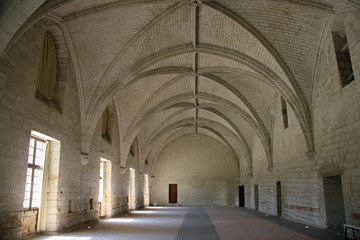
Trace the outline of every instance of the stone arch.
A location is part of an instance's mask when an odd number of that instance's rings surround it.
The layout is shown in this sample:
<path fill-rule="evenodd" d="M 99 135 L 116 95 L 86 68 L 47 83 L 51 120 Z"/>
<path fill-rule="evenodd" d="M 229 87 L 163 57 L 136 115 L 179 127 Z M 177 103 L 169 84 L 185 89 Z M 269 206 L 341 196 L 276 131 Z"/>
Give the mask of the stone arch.
<path fill-rule="evenodd" d="M 138 74 L 147 67 L 155 63 L 173 56 L 190 53 L 203 53 L 212 54 L 230 59 L 245 65 L 251 68 L 264 78 L 268 80 L 271 85 L 282 95 L 292 108 L 298 120 L 303 131 L 308 150 L 308 152 L 313 152 L 314 150 L 311 128 L 311 123 L 309 117 L 307 108 L 303 109 L 304 105 L 300 103 L 300 99 L 298 97 L 279 77 L 268 68 L 261 63 L 252 58 L 241 53 L 211 45 L 202 44 L 195 49 L 191 46 L 186 45 L 161 52 L 149 58 L 144 59 L 141 63 L 137 65 L 136 69 L 130 70 L 123 79 L 122 83 L 117 82 L 116 85 L 110 87 L 107 91 L 102 94 L 98 100 L 92 99 L 91 110 L 90 108 L 85 127 L 90 131 L 93 127 L 92 115 L 95 119 L 99 113 L 99 109 L 103 108 L 107 101 L 114 96 L 118 90 L 124 87 L 137 77 Z M 86 133 L 91 136 L 91 132 Z"/>
<path fill-rule="evenodd" d="M 49 102 L 42 97 L 36 95 L 48 104 L 56 109 L 60 112 L 62 112 L 62 107 L 64 103 L 66 81 L 67 83 L 70 67 L 70 52 L 61 27 L 55 22 L 48 19 L 43 19 L 37 23 L 40 25 L 41 32 L 39 34 L 43 36 L 47 31 L 53 39 L 56 50 L 57 67 L 56 82 L 53 99 Z M 39 50 L 39 55 L 41 54 Z"/>
<path fill-rule="evenodd" d="M 203 109 L 212 112 L 225 120 L 235 131 L 235 133 L 231 130 L 226 127 L 223 124 L 217 123 L 221 125 L 222 128 L 226 128 L 227 130 L 225 131 L 230 131 L 241 147 L 244 154 L 248 160 L 249 169 L 251 170 L 252 163 L 251 150 L 245 139 L 245 138 L 241 132 L 233 122 L 224 114 L 217 110 L 213 108 L 209 107 L 200 107 L 198 108 Z M 156 138 L 158 133 L 161 132 L 165 131 L 164 134 L 168 131 L 172 129 L 171 127 L 167 126 L 166 125 L 168 121 L 169 121 L 174 117 L 175 117 L 182 112 L 187 110 L 192 109 L 193 106 L 188 106 L 190 105 L 185 103 L 182 109 L 177 112 L 173 114 L 162 122 L 161 123 L 157 128 L 153 130 L 152 134 L 149 136 L 147 142 L 146 140 L 145 148 L 143 149 L 145 157 L 147 155 L 151 148 L 153 144 L 151 140 Z M 212 123 L 216 125 L 213 120 L 208 120 L 209 122 L 207 123 Z M 184 121 L 188 121 L 185 119 L 181 120 Z M 162 127 L 162 126 L 166 126 L 167 127 L 163 128 Z M 171 108 L 174 106 L 170 106 L 169 108 Z"/>
<path fill-rule="evenodd" d="M 219 102 L 223 105 L 228 107 L 242 116 L 249 124 L 255 131 L 259 137 L 263 145 L 269 161 L 269 166 L 272 166 L 272 162 L 271 145 L 269 134 L 267 132 L 263 132 L 263 130 L 251 116 L 245 111 L 241 109 L 236 105 L 220 97 L 214 95 L 199 93 L 196 97 L 200 99 L 204 99 L 212 101 Z M 143 114 L 141 117 L 139 115 L 139 120 L 134 124 L 133 129 L 137 129 L 149 119 L 157 113 L 165 109 L 170 107 L 174 104 L 178 103 L 184 100 L 194 98 L 192 91 L 188 93 L 182 94 L 165 100 L 149 111 Z M 128 135 L 128 139 L 131 140 L 136 133 Z M 124 141 L 127 142 L 127 140 Z"/>
<path fill-rule="evenodd" d="M 239 100 L 243 102 L 249 111 L 252 115 L 252 116 L 256 121 L 264 132 L 268 132 L 264 125 L 258 114 L 254 108 L 251 104 L 242 94 L 229 84 L 227 82 L 220 78 L 209 74 L 201 74 L 200 72 L 199 76 L 203 76 L 219 84 L 223 87 L 224 87 L 236 96 Z M 129 128 L 129 129 L 125 135 L 125 139 L 128 134 L 128 133 L 133 131 L 134 126 L 132 125 L 135 123 L 136 119 L 138 119 L 144 110 L 145 107 L 150 103 L 153 98 L 157 96 L 160 92 L 170 85 L 176 81 L 181 79 L 181 78 L 186 76 L 192 72 L 190 71 L 192 70 L 179 68 L 177 71 L 173 70 L 173 72 L 175 72 L 180 71 L 177 73 L 182 73 L 184 70 L 184 74 L 177 77 L 176 77 L 164 85 L 155 92 L 143 105 L 139 110 L 135 117 L 133 122 Z M 151 71 L 149 73 L 150 75 L 146 74 L 142 75 L 145 76 L 149 76 L 151 75 L 155 72 Z M 155 73 L 159 73 L 158 69 Z M 167 69 L 164 69 L 165 72 L 167 72 Z"/>

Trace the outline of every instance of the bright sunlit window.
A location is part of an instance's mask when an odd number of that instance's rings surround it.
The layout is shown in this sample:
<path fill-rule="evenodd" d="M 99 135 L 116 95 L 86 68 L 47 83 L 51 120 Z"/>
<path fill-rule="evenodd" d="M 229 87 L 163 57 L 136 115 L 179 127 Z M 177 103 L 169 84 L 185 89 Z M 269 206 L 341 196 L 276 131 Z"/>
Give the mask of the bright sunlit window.
<path fill-rule="evenodd" d="M 43 172 L 45 161 L 46 145 L 46 141 L 41 140 L 33 137 L 31 137 L 29 145 L 28 165 L 26 178 L 25 193 L 23 207 L 28 209 L 37 208 L 40 206 L 41 191 L 43 178 Z"/>
<path fill-rule="evenodd" d="M 103 191 L 104 175 L 104 162 L 102 159 L 100 162 L 100 166 L 99 183 L 99 197 L 98 202 L 101 203 L 102 201 L 103 195 Z"/>

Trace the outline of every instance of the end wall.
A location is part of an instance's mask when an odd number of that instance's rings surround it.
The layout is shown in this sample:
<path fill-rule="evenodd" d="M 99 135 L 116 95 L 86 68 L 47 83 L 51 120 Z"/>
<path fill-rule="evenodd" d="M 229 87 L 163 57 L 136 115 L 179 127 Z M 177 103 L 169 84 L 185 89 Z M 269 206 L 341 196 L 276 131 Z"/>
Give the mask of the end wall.
<path fill-rule="evenodd" d="M 177 184 L 178 188 L 178 203 L 174 205 L 193 206 L 234 206 L 238 205 L 238 201 L 239 191 L 238 193 L 239 180 L 237 166 L 233 157 L 230 152 L 224 145 L 213 139 L 202 135 L 189 135 L 178 139 L 174 141 L 166 147 L 160 155 L 154 167 L 151 189 L 151 204 L 162 205 L 169 205 L 169 184 Z"/>

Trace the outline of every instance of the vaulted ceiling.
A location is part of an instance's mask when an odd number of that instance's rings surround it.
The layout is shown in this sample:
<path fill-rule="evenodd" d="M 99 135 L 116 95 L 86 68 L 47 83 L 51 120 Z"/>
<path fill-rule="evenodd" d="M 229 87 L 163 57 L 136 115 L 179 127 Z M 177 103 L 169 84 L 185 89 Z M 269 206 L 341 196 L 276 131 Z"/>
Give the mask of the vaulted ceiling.
<path fill-rule="evenodd" d="M 268 159 L 268 165 L 272 167 L 272 125 L 276 99 L 281 95 L 291 108 L 299 122 L 309 152 L 313 152 L 313 142 L 310 111 L 312 100 L 313 77 L 319 44 L 324 26 L 333 17 L 337 10 L 350 4 L 358 8 L 357 1 L 303 0 L 228 0 L 224 1 L 196 0 L 129 0 L 118 1 L 110 0 L 18 1 L 1 2 L 3 18 L 0 22 L 2 27 L 1 48 L 2 57 L 18 37 L 38 21 L 45 18 L 60 27 L 72 59 L 79 93 L 84 142 L 82 151 L 87 152 L 90 144 L 85 139 L 91 138 L 98 121 L 107 105 L 113 102 L 117 111 L 123 164 L 134 139 L 139 139 L 140 161 L 150 158 L 154 161 L 165 146 L 175 139 L 188 134 L 203 134 L 216 139 L 228 147 L 236 159 L 247 161 L 249 174 L 251 170 L 252 142 L 255 136 L 260 139 Z"/>

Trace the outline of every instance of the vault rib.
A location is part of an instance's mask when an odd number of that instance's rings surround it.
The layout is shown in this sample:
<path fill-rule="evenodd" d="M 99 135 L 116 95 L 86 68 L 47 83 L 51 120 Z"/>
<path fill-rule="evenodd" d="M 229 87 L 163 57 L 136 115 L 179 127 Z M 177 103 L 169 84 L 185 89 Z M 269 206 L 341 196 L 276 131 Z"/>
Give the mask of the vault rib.
<path fill-rule="evenodd" d="M 194 80 L 194 106 L 195 110 L 194 123 L 194 133 L 197 134 L 197 130 L 198 106 L 198 100 L 196 97 L 198 90 L 198 76 L 197 72 L 198 72 L 199 61 L 199 57 L 197 52 L 194 52 L 193 72 Z M 194 26 L 193 45 L 194 49 L 196 49 L 198 44 L 199 36 L 199 6 L 195 6 L 193 7 L 194 21 Z"/>

